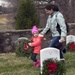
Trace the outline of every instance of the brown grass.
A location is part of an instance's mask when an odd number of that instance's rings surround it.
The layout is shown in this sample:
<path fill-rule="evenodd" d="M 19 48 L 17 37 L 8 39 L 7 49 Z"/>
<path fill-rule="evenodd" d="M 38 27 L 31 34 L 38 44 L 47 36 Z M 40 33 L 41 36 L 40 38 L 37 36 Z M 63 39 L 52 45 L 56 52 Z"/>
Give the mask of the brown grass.
<path fill-rule="evenodd" d="M 0 15 L 0 24 L 7 24 L 9 22 L 7 18 L 9 16 L 6 14 L 2 15 Z"/>
<path fill-rule="evenodd" d="M 1 14 L 0 17 L 0 30 L 11 30 L 15 28 L 10 24 L 14 23 L 14 20 L 13 15 L 7 14 Z"/>

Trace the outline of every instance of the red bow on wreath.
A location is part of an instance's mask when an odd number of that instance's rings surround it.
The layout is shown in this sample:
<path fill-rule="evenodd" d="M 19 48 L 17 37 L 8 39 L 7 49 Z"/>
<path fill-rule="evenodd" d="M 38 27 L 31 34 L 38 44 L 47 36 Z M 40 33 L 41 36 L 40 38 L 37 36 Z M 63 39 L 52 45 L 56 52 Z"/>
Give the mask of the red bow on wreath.
<path fill-rule="evenodd" d="M 24 44 L 24 50 L 28 50 L 28 45 L 26 44 Z"/>
<path fill-rule="evenodd" d="M 73 50 L 75 50 L 75 44 L 73 43 L 70 44 L 70 48 L 71 52 Z"/>
<path fill-rule="evenodd" d="M 50 73 L 56 72 L 57 66 L 57 65 L 58 64 L 54 63 L 49 62 L 47 65 L 48 68 Z"/>

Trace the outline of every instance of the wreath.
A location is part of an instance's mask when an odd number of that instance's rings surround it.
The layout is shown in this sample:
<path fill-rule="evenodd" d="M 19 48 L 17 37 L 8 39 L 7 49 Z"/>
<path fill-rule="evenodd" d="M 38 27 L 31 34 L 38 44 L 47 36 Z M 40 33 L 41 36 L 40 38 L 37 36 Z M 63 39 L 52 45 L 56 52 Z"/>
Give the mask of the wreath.
<path fill-rule="evenodd" d="M 62 63 L 62 61 L 58 61 L 55 59 L 47 59 L 49 60 L 45 60 L 43 63 L 43 70 L 42 75 L 63 75 L 66 71 L 65 64 Z"/>
<path fill-rule="evenodd" d="M 33 48 L 28 45 L 29 42 L 31 42 L 31 40 L 25 37 L 20 37 L 22 38 L 18 38 L 18 40 L 16 42 L 16 50 L 15 51 L 17 56 L 22 56 L 30 58 L 29 57 L 31 56 Z"/>
<path fill-rule="evenodd" d="M 75 51 L 75 42 L 70 42 L 66 45 L 66 49 L 69 51 Z"/>

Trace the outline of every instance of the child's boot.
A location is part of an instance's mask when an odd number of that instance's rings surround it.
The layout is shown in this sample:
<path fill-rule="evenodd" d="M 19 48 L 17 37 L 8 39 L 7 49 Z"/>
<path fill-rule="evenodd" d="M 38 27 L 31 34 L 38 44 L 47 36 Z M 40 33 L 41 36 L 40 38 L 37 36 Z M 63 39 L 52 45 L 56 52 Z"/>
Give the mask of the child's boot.
<path fill-rule="evenodd" d="M 34 67 L 36 67 L 36 62 L 34 62 Z"/>
<path fill-rule="evenodd" d="M 36 60 L 38 61 L 34 62 L 34 67 L 36 67 L 36 68 L 40 66 L 40 60 Z"/>
<path fill-rule="evenodd" d="M 37 67 L 41 66 L 40 65 L 40 60 L 37 60 L 36 68 Z"/>

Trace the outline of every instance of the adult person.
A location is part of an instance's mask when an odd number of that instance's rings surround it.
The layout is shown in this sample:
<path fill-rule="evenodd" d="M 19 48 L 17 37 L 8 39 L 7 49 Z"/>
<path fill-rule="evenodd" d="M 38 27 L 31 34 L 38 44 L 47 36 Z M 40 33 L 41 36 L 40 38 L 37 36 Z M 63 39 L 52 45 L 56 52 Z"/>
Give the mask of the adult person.
<path fill-rule="evenodd" d="M 53 37 L 51 42 L 50 43 L 49 47 L 53 47 L 56 48 L 61 49 L 60 52 L 60 58 L 63 59 L 64 58 L 61 50 L 62 50 L 62 45 L 64 41 L 65 43 L 65 38 L 67 34 L 67 30 L 65 29 L 67 29 L 65 24 L 65 20 L 62 14 L 59 10 L 58 6 L 53 4 L 48 4 L 45 8 L 46 13 L 49 15 L 47 21 L 46 26 L 40 34 L 43 35 L 45 35 L 48 30 L 50 29 L 51 33 L 52 33 L 52 37 Z M 60 28 L 61 32 L 57 30 L 57 22 L 60 26 Z"/>

